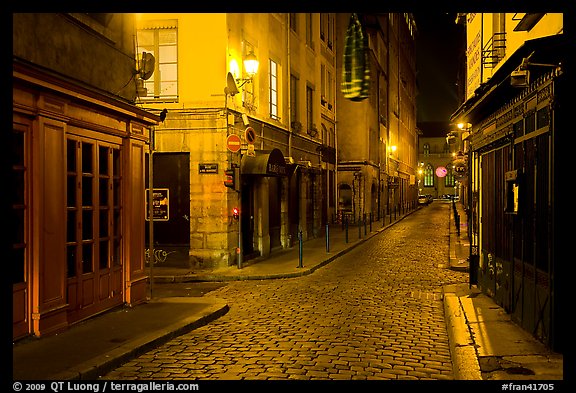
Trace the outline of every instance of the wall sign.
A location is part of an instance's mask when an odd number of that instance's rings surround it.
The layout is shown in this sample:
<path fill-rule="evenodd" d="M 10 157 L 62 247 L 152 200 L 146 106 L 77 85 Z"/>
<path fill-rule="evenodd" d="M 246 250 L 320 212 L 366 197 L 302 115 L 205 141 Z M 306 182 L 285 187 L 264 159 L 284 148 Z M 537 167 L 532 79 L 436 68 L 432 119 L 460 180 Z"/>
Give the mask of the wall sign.
<path fill-rule="evenodd" d="M 199 173 L 202 174 L 218 174 L 218 163 L 199 163 Z"/>

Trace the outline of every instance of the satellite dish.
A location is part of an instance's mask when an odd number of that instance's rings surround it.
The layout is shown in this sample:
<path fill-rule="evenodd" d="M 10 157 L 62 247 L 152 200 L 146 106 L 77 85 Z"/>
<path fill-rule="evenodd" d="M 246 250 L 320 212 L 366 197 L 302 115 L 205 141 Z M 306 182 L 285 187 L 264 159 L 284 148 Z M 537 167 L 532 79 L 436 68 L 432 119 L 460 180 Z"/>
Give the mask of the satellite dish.
<path fill-rule="evenodd" d="M 143 52 L 141 56 L 140 63 L 140 68 L 138 71 L 142 80 L 148 80 L 152 75 L 154 71 L 155 65 L 155 58 L 152 54 L 147 52 Z"/>
<path fill-rule="evenodd" d="M 237 88 L 235 80 L 231 72 L 228 72 L 227 77 L 227 85 L 224 90 L 225 94 L 229 94 L 233 96 L 239 92 L 238 88 Z"/>

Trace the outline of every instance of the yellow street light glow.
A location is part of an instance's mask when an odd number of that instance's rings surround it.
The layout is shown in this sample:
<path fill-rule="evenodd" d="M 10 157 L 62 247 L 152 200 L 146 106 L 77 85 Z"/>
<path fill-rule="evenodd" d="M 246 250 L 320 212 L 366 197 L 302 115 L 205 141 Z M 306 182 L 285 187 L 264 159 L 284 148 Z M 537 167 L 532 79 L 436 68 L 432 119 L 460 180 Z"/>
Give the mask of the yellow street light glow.
<path fill-rule="evenodd" d="M 250 52 L 246 57 L 244 60 L 244 65 L 246 73 L 249 77 L 252 77 L 257 73 L 258 69 L 259 63 L 254 53 Z"/>

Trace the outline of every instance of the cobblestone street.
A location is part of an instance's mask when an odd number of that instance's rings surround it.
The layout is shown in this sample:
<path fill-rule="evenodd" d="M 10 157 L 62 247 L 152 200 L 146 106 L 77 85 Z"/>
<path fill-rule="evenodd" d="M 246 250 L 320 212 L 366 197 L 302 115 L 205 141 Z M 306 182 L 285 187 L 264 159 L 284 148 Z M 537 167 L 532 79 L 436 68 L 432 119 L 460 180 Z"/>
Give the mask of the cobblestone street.
<path fill-rule="evenodd" d="M 230 311 L 212 323 L 192 331 L 132 360 L 103 377 L 107 379 L 198 379 L 202 380 L 245 379 L 382 379 L 386 380 L 405 379 L 454 379 L 442 299 L 443 285 L 467 282 L 468 274 L 451 270 L 447 267 L 450 204 L 436 201 L 411 215 L 310 275 L 287 279 L 232 282 L 206 294 L 223 299 L 230 305 Z"/>

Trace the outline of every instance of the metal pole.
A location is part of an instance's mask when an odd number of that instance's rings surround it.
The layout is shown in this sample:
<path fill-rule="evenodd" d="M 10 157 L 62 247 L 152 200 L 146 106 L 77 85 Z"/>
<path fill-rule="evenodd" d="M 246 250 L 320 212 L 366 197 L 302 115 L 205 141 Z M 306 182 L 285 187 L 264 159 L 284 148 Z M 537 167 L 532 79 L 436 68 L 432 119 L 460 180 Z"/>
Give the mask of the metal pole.
<path fill-rule="evenodd" d="M 298 233 L 299 243 L 299 264 L 298 268 L 302 268 L 303 266 L 303 245 L 302 232 L 301 229 Z"/>
<path fill-rule="evenodd" d="M 150 298 L 151 300 L 153 297 L 153 266 L 155 262 L 154 237 L 153 224 L 153 194 L 154 196 L 153 187 L 153 161 L 154 139 L 154 129 L 155 128 L 151 127 L 150 132 L 149 155 L 149 186 L 148 205 L 149 227 L 149 276 Z"/>
<path fill-rule="evenodd" d="M 326 224 L 326 252 L 328 253 L 330 251 L 329 232 L 329 224 Z"/>
<path fill-rule="evenodd" d="M 238 194 L 238 213 L 239 211 L 238 218 L 238 268 L 242 270 L 243 256 L 243 250 L 242 227 L 242 195 L 241 172 L 241 166 L 239 164 L 238 179 L 236 181 L 240 182 Z M 241 164 L 242 155 L 240 152 L 240 164 Z"/>
<path fill-rule="evenodd" d="M 372 216 L 372 212 L 370 212 L 369 215 L 369 227 L 371 233 L 372 231 L 372 221 L 373 217 Z"/>
<path fill-rule="evenodd" d="M 346 218 L 345 227 L 345 242 L 348 243 L 348 221 Z"/>

